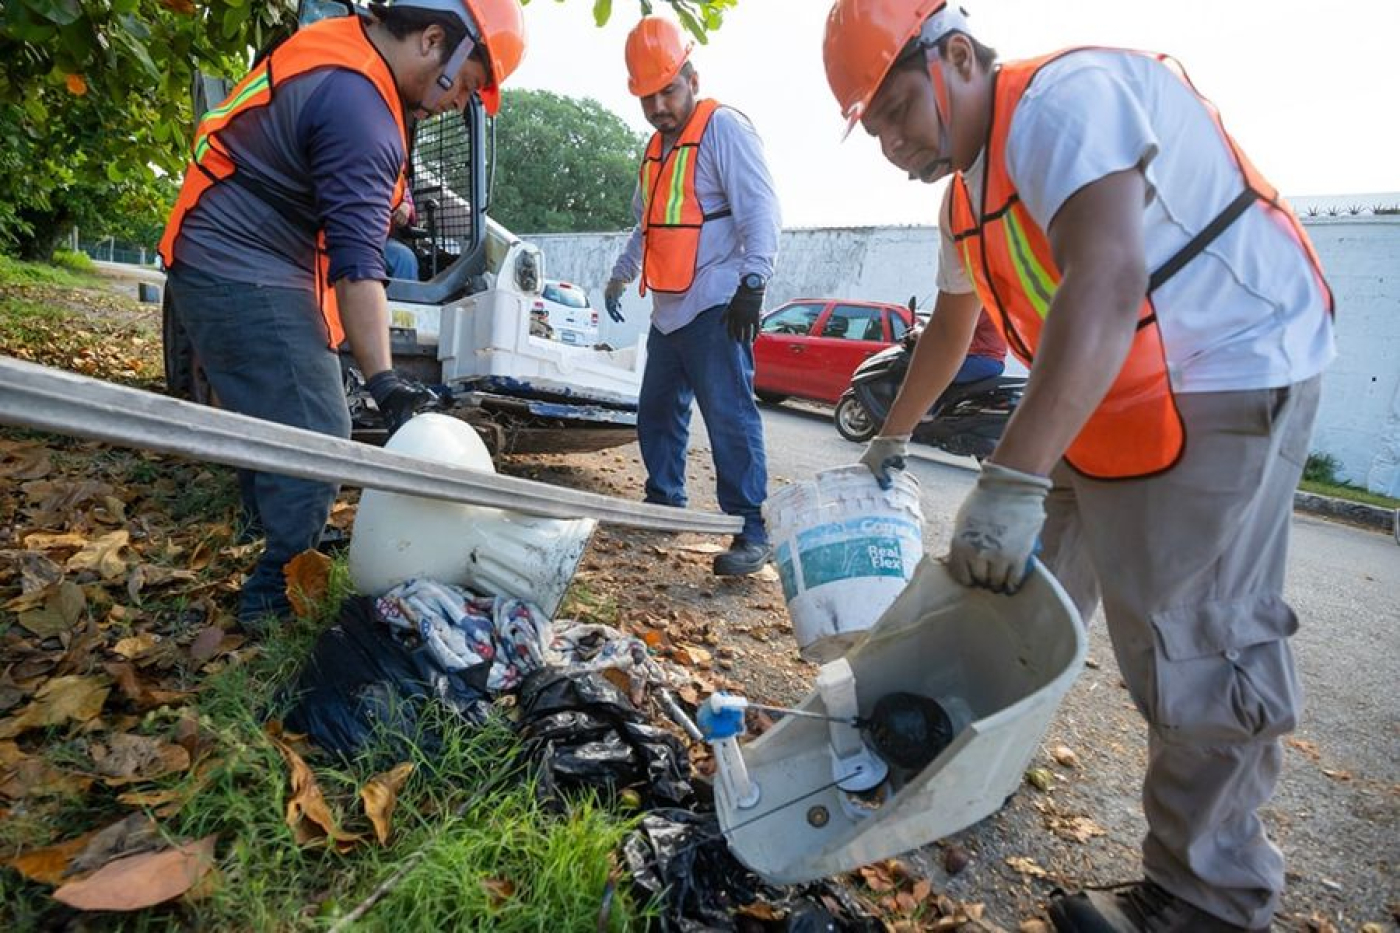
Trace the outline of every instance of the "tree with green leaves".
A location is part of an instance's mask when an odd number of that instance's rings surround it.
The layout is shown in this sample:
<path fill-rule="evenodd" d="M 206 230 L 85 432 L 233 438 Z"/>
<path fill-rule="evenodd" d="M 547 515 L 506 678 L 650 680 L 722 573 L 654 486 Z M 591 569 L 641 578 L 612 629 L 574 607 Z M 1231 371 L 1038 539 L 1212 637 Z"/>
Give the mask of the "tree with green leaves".
<path fill-rule="evenodd" d="M 614 113 L 592 99 L 576 99 L 541 90 L 505 91 L 505 105 L 497 122 L 496 167 L 490 213 L 510 229 L 523 233 L 546 233 L 629 229 L 634 222 L 631 205 L 637 167 L 645 140 Z"/>
<path fill-rule="evenodd" d="M 237 79 L 248 69 L 252 53 L 288 34 L 295 26 L 296 0 L 4 0 L 0 5 L 0 249 L 30 258 L 45 258 L 74 224 L 106 234 L 135 217 L 159 218 L 172 199 L 172 189 L 185 169 L 194 122 L 190 92 L 196 72 Z M 723 13 L 738 0 L 637 0 L 641 13 L 668 6 L 699 41 L 722 24 Z M 593 0 L 594 19 L 601 25 L 613 15 L 612 0 Z"/>

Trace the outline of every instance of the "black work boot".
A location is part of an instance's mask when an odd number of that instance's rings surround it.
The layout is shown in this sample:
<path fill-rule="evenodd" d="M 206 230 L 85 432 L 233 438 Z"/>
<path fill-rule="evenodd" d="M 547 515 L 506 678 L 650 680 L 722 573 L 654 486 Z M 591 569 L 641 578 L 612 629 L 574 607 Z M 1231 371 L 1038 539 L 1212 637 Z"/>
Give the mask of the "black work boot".
<path fill-rule="evenodd" d="M 1057 933 L 1267 933 L 1230 924 L 1182 900 L 1151 881 L 1141 881 L 1103 890 L 1088 890 L 1057 898 L 1050 903 L 1048 913 Z"/>
<path fill-rule="evenodd" d="M 770 560 L 772 552 L 769 543 L 753 543 L 742 536 L 735 536 L 729 550 L 716 556 L 713 562 L 713 573 L 718 576 L 741 576 L 754 574 L 760 571 Z"/>

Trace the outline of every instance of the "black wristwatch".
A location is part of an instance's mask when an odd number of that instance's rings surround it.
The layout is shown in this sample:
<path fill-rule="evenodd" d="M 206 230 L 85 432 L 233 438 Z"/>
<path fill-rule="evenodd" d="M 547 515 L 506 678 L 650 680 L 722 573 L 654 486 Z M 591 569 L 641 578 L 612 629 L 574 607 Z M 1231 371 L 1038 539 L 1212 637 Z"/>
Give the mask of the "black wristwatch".
<path fill-rule="evenodd" d="M 762 276 L 756 273 L 748 273 L 742 277 L 741 284 L 747 289 L 754 291 L 760 290 L 764 288 L 766 283 Z"/>

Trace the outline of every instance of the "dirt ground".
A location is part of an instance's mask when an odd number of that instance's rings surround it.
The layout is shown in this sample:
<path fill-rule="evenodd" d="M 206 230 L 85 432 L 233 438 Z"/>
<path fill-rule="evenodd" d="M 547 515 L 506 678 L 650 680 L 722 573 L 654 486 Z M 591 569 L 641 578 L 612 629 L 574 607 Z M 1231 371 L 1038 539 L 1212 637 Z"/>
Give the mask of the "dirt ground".
<path fill-rule="evenodd" d="M 1052 889 L 1135 879 L 1139 873 L 1138 842 L 1144 830 L 1136 787 L 1144 766 L 1145 730 L 1121 683 L 1100 619 L 1091 629 L 1090 663 L 1063 704 L 1032 766 L 1033 777 L 1001 812 L 956 836 L 907 857 L 932 883 L 933 890 L 962 903 L 985 905 L 986 928 L 1033 931 Z M 777 705 L 795 703 L 807 693 L 817 668 L 799 657 L 776 573 L 724 580 L 711 575 L 710 562 L 723 541 L 702 535 L 669 535 L 606 527 L 597 532 L 575 579 L 575 590 L 623 626 L 637 632 L 665 632 L 668 652 L 696 674 L 693 694 L 724 688 Z M 1265 814 L 1271 833 L 1290 857 L 1289 888 L 1275 929 L 1286 931 L 1380 931 L 1400 929 L 1400 785 L 1395 774 L 1352 774 L 1340 769 L 1301 733 L 1287 744 L 1285 781 Z M 508 458 L 504 471 L 562 485 L 638 499 L 643 474 L 635 446 L 600 453 Z M 690 483 L 697 508 L 713 508 L 713 470 L 705 453 L 690 457 Z M 1382 741 L 1394 745 L 1400 736 L 1392 722 Z M 134 284 L 118 290 L 134 295 Z"/>
<path fill-rule="evenodd" d="M 1139 841 L 1145 830 L 1137 787 L 1145 765 L 1145 728 L 1123 687 L 1100 617 L 1091 627 L 1089 663 L 1062 706 L 1031 767 L 1034 772 L 1005 809 L 982 823 L 907 857 L 940 891 L 958 902 L 985 904 L 985 921 L 1012 930 L 1034 930 L 1052 891 L 1140 878 Z M 733 580 L 715 578 L 708 568 L 718 540 L 697 535 L 672 536 L 605 527 L 596 535 L 575 582 L 613 596 L 628 628 L 664 627 L 675 641 L 703 643 L 713 654 L 713 685 L 778 705 L 796 702 L 807 693 L 817 668 L 800 659 L 776 574 Z M 1289 883 L 1276 931 L 1380 931 L 1400 929 L 1400 883 L 1397 879 L 1397 829 L 1400 825 L 1400 788 L 1395 774 L 1355 775 L 1335 769 L 1301 733 L 1286 744 L 1285 780 L 1264 815 L 1271 834 L 1289 856 Z M 549 482 L 636 498 L 644 475 L 634 446 L 603 453 L 517 460 L 508 470 Z M 713 469 L 704 453 L 689 458 L 690 486 L 696 508 L 712 508 Z"/>

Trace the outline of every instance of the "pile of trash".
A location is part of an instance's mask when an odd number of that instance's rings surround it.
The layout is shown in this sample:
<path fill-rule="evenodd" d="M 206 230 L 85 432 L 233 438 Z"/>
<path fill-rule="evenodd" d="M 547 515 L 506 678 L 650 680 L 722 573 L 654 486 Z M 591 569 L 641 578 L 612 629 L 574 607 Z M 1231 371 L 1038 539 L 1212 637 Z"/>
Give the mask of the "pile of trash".
<path fill-rule="evenodd" d="M 784 890 L 767 884 L 735 860 L 719 830 L 708 785 L 694 778 L 687 746 L 675 722 L 663 726 L 643 712 L 651 703 L 668 715 L 685 718 L 670 692 L 690 679 L 685 672 L 653 657 L 643 641 L 602 624 L 552 623 L 535 605 L 517 598 L 477 595 L 466 588 L 414 578 L 377 597 L 347 598 L 334 625 L 323 633 L 290 689 L 286 729 L 305 734 L 324 749 L 350 761 L 372 746 L 396 754 L 407 741 L 431 753 L 441 741 L 430 724 L 445 711 L 471 725 L 482 725 L 506 696 L 513 702 L 512 722 L 542 795 L 554 805 L 564 807 L 572 794 L 585 791 L 647 811 L 624 847 L 623 858 L 639 897 L 662 905 L 661 930 L 878 930 L 882 927 L 836 884 L 822 883 Z"/>

